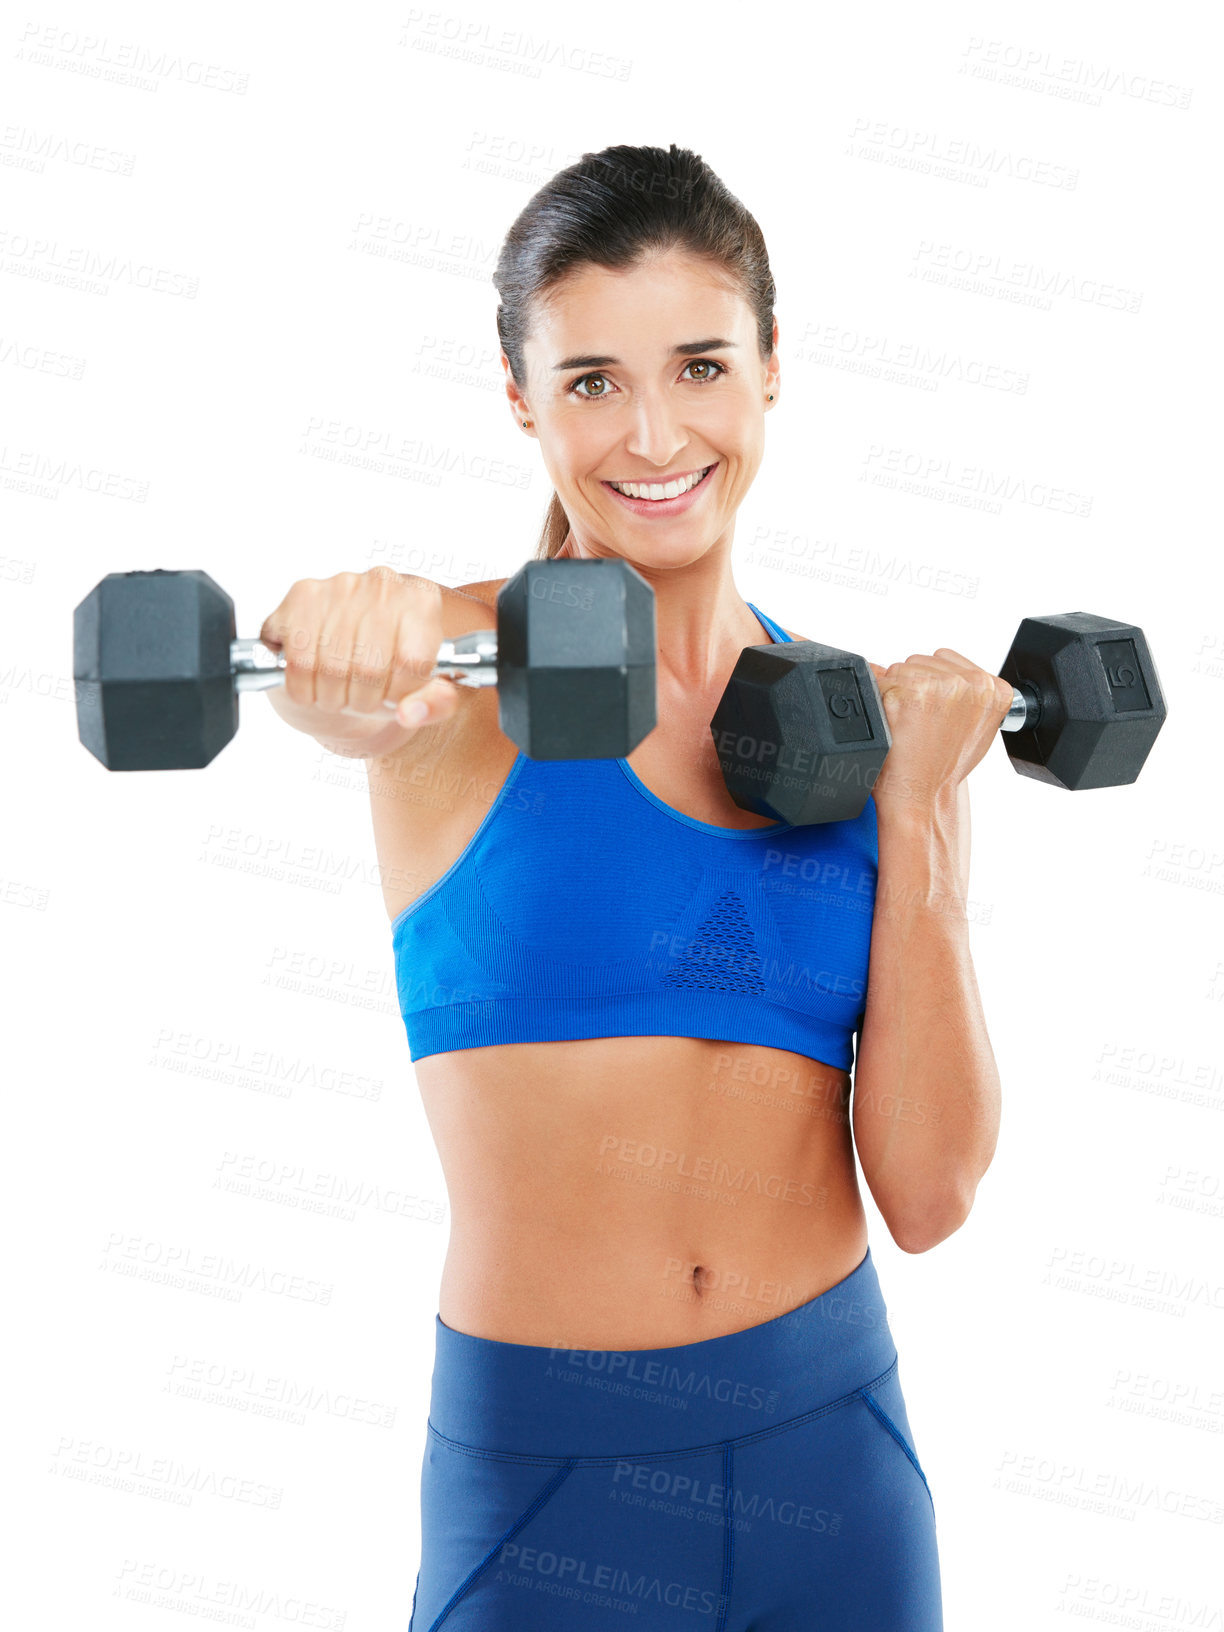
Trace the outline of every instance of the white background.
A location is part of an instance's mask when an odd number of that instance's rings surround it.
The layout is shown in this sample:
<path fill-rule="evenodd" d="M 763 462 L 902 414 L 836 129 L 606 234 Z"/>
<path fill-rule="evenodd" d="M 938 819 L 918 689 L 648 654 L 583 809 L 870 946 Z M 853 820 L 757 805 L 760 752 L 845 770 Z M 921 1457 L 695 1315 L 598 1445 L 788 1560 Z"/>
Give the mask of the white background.
<path fill-rule="evenodd" d="M 72 695 L 71 609 L 107 571 L 203 567 L 236 599 L 240 634 L 253 634 L 293 580 L 387 561 L 450 584 L 508 574 L 533 551 L 550 489 L 534 442 L 517 432 L 501 387 L 490 276 L 505 231 L 536 189 L 581 153 L 615 143 L 676 143 L 699 151 L 762 224 L 776 280 L 785 390 L 735 540 L 738 590 L 791 629 L 884 663 L 945 644 L 997 668 L 1023 615 L 1084 609 L 1143 624 L 1170 712 L 1138 784 L 1072 796 L 1016 776 L 997 743 L 973 775 L 972 948 L 1006 1098 L 999 1148 L 967 1225 L 928 1255 L 902 1255 L 866 1198 L 914 1433 L 936 1499 L 948 1629 L 1218 1624 L 1224 1505 L 1224 1076 L 1218 739 L 1224 680 L 1219 543 L 1219 57 L 1196 6 L 833 7 L 783 25 L 755 6 L 668 10 L 635 2 L 601 14 L 546 4 L 283 12 L 107 4 L 11 12 L 0 33 L 0 716 L 7 774 L 0 898 L 4 955 L 8 1310 L 5 1479 L 18 1508 L 6 1616 L 22 1627 L 173 1628 L 222 1603 L 239 1626 L 406 1627 L 418 1557 L 418 1490 L 447 1202 L 398 1016 L 362 766 L 329 757 L 247 697 L 240 735 L 205 772 L 109 775 L 78 745 Z M 416 451 L 364 467 L 345 455 L 366 438 Z"/>

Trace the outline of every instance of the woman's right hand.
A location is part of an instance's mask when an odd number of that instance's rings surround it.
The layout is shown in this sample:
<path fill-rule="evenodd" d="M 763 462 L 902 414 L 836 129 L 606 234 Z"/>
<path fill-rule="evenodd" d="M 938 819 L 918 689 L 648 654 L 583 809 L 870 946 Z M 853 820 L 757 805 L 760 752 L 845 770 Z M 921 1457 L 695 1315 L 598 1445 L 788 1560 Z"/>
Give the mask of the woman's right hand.
<path fill-rule="evenodd" d="M 285 653 L 283 694 L 302 729 L 311 730 L 310 716 L 338 727 L 337 715 L 349 716 L 347 728 L 365 736 L 354 716 L 366 716 L 369 736 L 387 728 L 393 718 L 384 701 L 397 703 L 394 719 L 402 728 L 412 730 L 449 718 L 459 706 L 458 687 L 448 680 L 430 677 L 443 639 L 441 586 L 427 579 L 401 574 L 380 564 L 361 573 L 342 572 L 323 580 L 307 578 L 296 581 L 260 628 L 259 640 Z M 282 687 L 268 693 L 274 700 Z"/>

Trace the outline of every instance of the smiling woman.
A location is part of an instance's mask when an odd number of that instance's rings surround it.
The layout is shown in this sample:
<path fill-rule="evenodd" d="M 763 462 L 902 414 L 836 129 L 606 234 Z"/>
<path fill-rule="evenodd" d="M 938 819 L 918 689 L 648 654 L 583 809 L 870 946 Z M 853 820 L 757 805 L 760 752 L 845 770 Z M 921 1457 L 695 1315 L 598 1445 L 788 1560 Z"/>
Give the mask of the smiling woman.
<path fill-rule="evenodd" d="M 633 382 L 620 371 L 666 368 L 678 384 L 716 396 L 730 383 L 743 429 L 743 387 L 755 390 L 764 382 L 775 343 L 774 310 L 776 291 L 764 239 L 753 216 L 700 159 L 686 150 L 620 147 L 590 155 L 553 178 L 529 203 L 508 232 L 493 278 L 500 297 L 497 320 L 512 403 L 530 431 L 534 424 L 516 384 L 532 379 L 536 421 L 561 398 L 602 418 L 631 406 Z M 681 294 L 680 328 L 665 334 L 661 324 L 654 347 L 646 346 L 636 326 L 617 321 L 614 275 L 677 257 L 688 260 L 687 279 L 699 278 L 727 296 L 721 310 L 735 309 L 732 338 L 726 326 L 691 332 L 695 312 Z M 549 413 L 546 463 L 557 486 L 547 510 L 536 557 L 548 559 L 561 551 L 570 529 L 571 481 L 548 460 L 564 423 L 577 432 L 578 422 Z M 690 474 L 694 467 L 667 467 L 661 474 L 640 457 L 602 477 L 603 481 L 663 483 L 669 476 Z M 590 346 L 586 341 L 617 334 L 632 338 L 633 346 Z M 765 392 L 767 403 L 779 395 L 776 366 Z M 637 292 L 634 317 L 655 311 Z M 606 424 L 581 428 L 596 435 L 619 435 Z"/>
<path fill-rule="evenodd" d="M 536 438 L 554 489 L 537 555 L 625 559 L 654 589 L 659 725 L 625 760 L 530 761 L 500 734 L 493 691 L 471 691 L 371 777 L 372 806 L 411 1057 L 452 1200 L 452 1229 L 440 1292 L 428 1441 L 422 1474 L 422 1557 L 411 1627 L 546 1629 L 603 1624 L 617 1608 L 650 1629 L 687 1625 L 696 1610 L 715 1628 L 936 1629 L 942 1624 L 933 1504 L 911 1434 L 856 1175 L 850 1071 L 864 1024 L 880 844 L 874 798 L 855 820 L 798 829 L 739 808 L 724 785 L 708 724 L 743 647 L 800 639 L 739 597 L 730 563 L 737 513 L 763 461 L 765 416 L 781 397 L 773 280 L 758 224 L 698 155 L 672 145 L 589 153 L 539 190 L 510 229 L 495 272 L 507 399 L 520 432 Z M 879 1193 L 897 1239 L 919 1251 L 956 1226 L 951 1210 L 917 1209 L 914 1179 Z M 501 579 L 442 595 L 442 634 L 489 627 Z M 408 786 L 480 790 L 446 807 L 385 795 Z M 873 1107 L 881 1174 L 897 1160 L 894 1114 Z"/>

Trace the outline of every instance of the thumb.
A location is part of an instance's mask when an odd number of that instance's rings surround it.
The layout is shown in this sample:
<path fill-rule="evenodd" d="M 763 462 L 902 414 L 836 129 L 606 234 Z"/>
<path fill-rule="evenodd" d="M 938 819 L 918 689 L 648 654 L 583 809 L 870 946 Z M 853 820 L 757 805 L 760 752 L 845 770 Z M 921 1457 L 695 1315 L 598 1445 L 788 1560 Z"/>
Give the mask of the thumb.
<path fill-rule="evenodd" d="M 416 727 L 449 717 L 457 705 L 456 685 L 438 676 L 399 701 L 395 712 L 397 721 L 402 725 Z"/>

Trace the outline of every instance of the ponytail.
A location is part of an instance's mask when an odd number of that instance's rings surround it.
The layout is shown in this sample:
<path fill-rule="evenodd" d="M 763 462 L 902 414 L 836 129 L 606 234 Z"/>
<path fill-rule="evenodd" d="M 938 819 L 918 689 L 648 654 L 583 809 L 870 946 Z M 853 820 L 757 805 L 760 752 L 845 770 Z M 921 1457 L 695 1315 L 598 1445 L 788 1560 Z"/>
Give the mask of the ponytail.
<path fill-rule="evenodd" d="M 551 559 L 557 555 L 569 532 L 569 520 L 558 496 L 554 489 L 544 520 L 534 559 L 541 560 Z"/>

